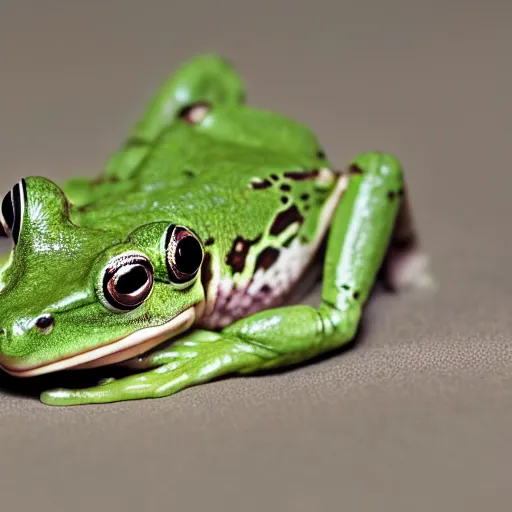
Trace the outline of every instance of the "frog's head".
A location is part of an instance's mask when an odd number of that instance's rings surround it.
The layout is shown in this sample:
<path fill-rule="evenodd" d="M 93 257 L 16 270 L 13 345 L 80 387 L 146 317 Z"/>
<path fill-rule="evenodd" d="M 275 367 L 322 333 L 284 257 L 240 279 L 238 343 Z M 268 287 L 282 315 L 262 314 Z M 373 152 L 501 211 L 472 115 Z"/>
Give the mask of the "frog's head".
<path fill-rule="evenodd" d="M 20 181 L 3 200 L 0 218 L 0 234 L 11 237 L 15 246 L 6 267 L 0 273 L 0 367 L 9 373 L 19 376 L 32 376 L 64 369 L 90 367 L 113 363 L 133 358 L 187 329 L 201 312 L 204 302 L 204 292 L 198 275 L 203 259 L 203 245 L 191 230 L 165 222 L 152 223 L 138 228 L 127 237 L 117 232 L 77 226 L 70 219 L 70 206 L 61 189 L 47 179 L 36 177 Z"/>

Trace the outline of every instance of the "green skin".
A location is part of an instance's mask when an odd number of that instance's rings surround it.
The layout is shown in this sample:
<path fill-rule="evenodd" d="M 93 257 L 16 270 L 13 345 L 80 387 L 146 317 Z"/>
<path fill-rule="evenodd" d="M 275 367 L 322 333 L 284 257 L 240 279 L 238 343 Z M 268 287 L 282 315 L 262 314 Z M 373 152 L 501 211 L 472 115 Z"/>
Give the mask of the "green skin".
<path fill-rule="evenodd" d="M 203 55 L 186 62 L 163 87 L 123 147 L 112 158 L 97 180 L 75 179 L 60 187 L 42 177 L 27 177 L 17 242 L 0 275 L 0 366 L 10 374 L 22 377 L 69 369 L 123 363 L 138 371 L 124 378 L 107 380 L 94 387 L 78 390 L 58 389 L 44 392 L 40 399 L 46 404 L 60 406 L 162 397 L 222 376 L 248 373 L 300 363 L 349 343 L 356 335 L 364 305 L 391 251 L 413 246 L 414 234 L 404 199 L 404 181 L 400 164 L 392 155 L 370 152 L 357 156 L 345 171 L 333 171 L 314 134 L 303 125 L 276 114 L 245 106 L 241 78 L 226 61 L 215 55 Z M 119 312 L 105 300 L 104 271 L 111 259 L 132 251 L 150 260 L 154 282 L 148 297 L 138 306 Z M 184 226 L 198 238 L 194 253 L 183 257 L 192 264 L 200 253 L 196 274 L 177 285 L 166 264 L 173 253 L 166 237 L 170 225 Z M 297 282 L 314 273 L 314 261 L 323 264 L 321 302 L 318 308 L 304 305 L 283 305 Z M 258 298 L 245 294 L 245 307 L 239 306 L 244 291 L 254 279 L 261 284 Z M 42 315 L 52 315 L 52 325 L 37 324 Z"/>

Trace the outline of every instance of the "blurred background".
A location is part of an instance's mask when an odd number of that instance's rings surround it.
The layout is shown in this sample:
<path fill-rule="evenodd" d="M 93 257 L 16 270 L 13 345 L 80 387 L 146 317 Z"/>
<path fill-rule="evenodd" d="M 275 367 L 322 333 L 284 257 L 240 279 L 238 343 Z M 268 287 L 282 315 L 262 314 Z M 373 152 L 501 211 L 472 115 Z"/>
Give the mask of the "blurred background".
<path fill-rule="evenodd" d="M 246 79 L 249 103 L 287 114 L 313 127 L 331 158 L 341 166 L 359 152 L 376 148 L 397 154 L 403 162 L 419 230 L 441 288 L 437 296 L 380 297 L 368 309 L 366 334 L 353 351 L 286 374 L 224 381 L 191 390 L 170 399 L 74 409 L 48 409 L 26 394 L 15 394 L 8 378 L 0 395 L 0 499 L 6 504 L 81 510 L 112 507 L 127 510 L 161 505 L 188 509 L 355 510 L 504 510 L 510 502 L 512 387 L 510 242 L 511 174 L 509 169 L 512 72 L 510 64 L 512 3 L 470 0 L 372 0 L 148 1 L 2 0 L 0 7 L 0 195 L 5 194 L 21 175 L 43 175 L 58 182 L 72 175 L 99 174 L 108 156 L 118 147 L 158 87 L 182 61 L 200 52 L 220 52 L 233 61 Z"/>

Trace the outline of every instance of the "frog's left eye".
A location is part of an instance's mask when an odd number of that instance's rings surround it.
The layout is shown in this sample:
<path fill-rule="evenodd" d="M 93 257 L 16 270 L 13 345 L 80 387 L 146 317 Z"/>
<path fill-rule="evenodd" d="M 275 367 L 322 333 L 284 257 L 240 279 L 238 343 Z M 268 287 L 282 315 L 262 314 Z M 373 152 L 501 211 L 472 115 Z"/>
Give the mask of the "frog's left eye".
<path fill-rule="evenodd" d="M 111 260 L 105 269 L 103 274 L 102 287 L 103 296 L 108 306 L 112 309 L 118 311 L 127 311 L 135 309 L 144 303 L 150 297 L 154 282 L 154 270 L 152 264 L 146 256 L 138 253 L 127 253 Z"/>
<path fill-rule="evenodd" d="M 15 185 L 2 201 L 0 219 L 0 235 L 5 236 L 11 236 L 15 245 L 17 245 L 19 240 L 23 219 L 27 193 L 25 180 L 21 180 L 18 184 Z"/>
<path fill-rule="evenodd" d="M 202 264 L 204 256 L 204 252 L 203 247 L 198 237 L 191 231 L 185 227 L 171 225 L 168 230 L 166 237 L 166 260 L 168 275 L 171 283 L 180 286 L 185 286 L 191 283 L 197 275 Z"/>

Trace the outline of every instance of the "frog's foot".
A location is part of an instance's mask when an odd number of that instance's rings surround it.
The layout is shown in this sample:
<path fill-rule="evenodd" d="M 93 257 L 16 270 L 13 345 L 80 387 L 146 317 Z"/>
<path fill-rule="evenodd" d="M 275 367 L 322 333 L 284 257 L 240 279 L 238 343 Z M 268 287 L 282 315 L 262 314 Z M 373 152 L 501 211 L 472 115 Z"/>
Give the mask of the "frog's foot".
<path fill-rule="evenodd" d="M 200 331 L 184 338 L 168 349 L 153 354 L 146 362 L 145 367 L 158 366 L 156 368 L 141 374 L 134 375 L 119 379 L 104 379 L 97 386 L 81 390 L 57 389 L 42 393 L 41 401 L 47 405 L 64 406 L 105 403 L 168 396 L 188 387 L 213 380 L 218 377 L 237 372 L 249 367 L 260 365 L 262 361 L 275 358 L 275 354 L 270 350 L 243 340 L 205 331 Z"/>

